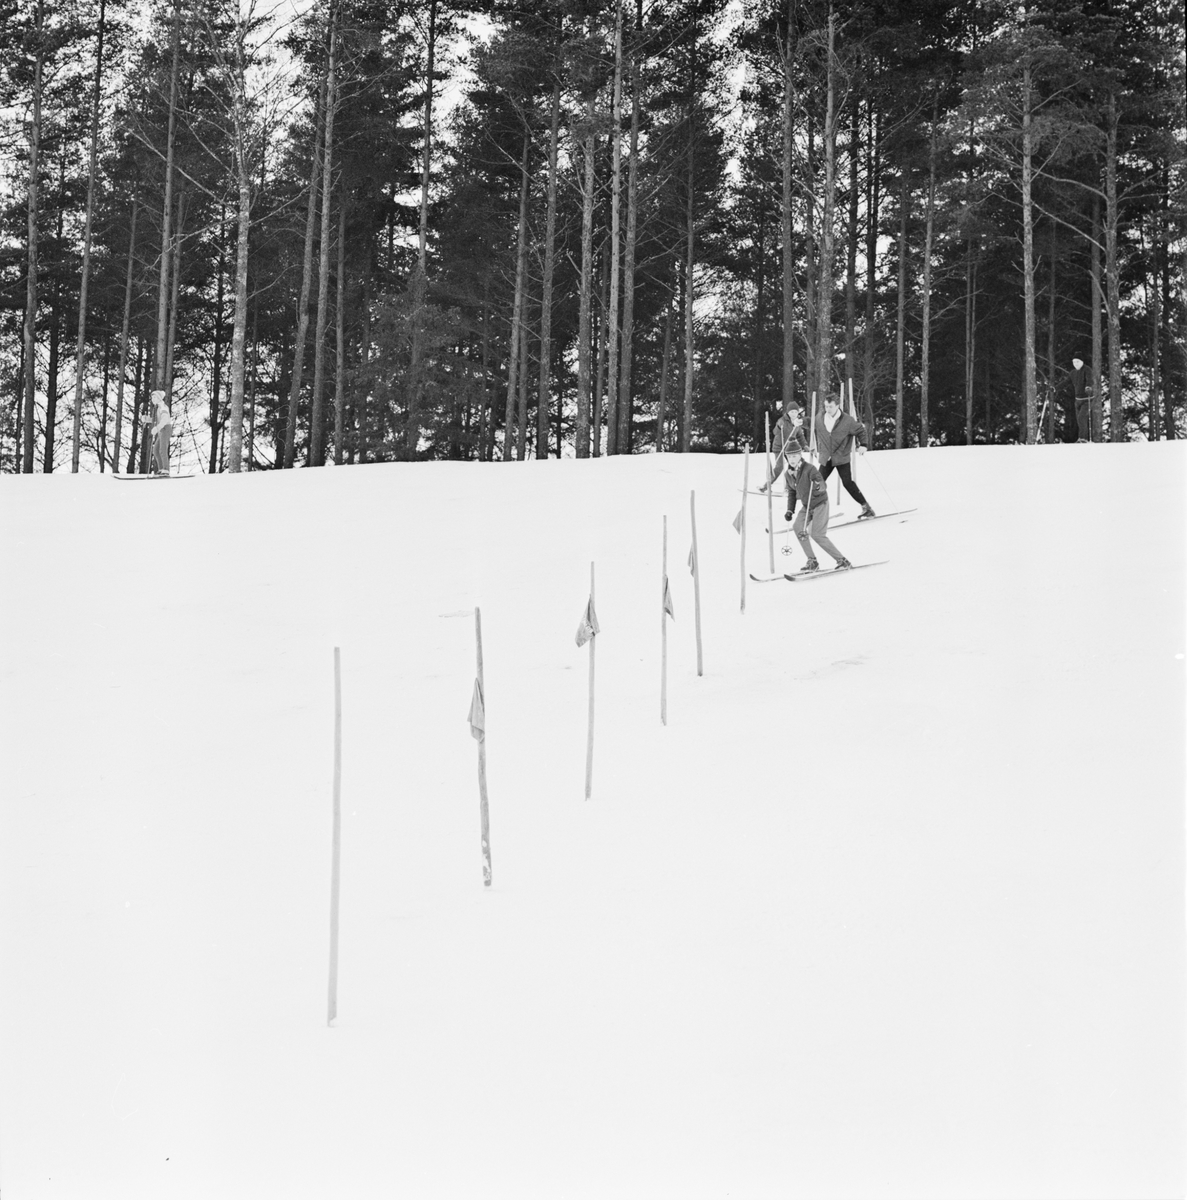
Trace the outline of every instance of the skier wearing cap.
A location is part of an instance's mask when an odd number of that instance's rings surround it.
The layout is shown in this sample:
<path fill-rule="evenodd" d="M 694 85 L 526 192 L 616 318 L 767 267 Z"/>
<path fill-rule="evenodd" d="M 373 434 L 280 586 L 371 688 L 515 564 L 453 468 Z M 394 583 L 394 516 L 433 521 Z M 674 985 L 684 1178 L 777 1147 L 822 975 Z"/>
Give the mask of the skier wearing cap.
<path fill-rule="evenodd" d="M 1087 376 L 1084 361 L 1077 357 L 1072 360 L 1073 370 L 1071 375 L 1079 442 L 1087 442 L 1091 440 L 1091 404 L 1087 384 Z"/>
<path fill-rule="evenodd" d="M 863 507 L 858 519 L 871 517 L 876 515 L 852 477 L 849 458 L 855 441 L 858 454 L 864 454 L 867 440 L 865 425 L 842 410 L 838 399 L 830 397 L 825 400 L 825 411 L 816 418 L 815 435 L 822 476 L 826 481 L 835 468 L 846 491 Z"/>
<path fill-rule="evenodd" d="M 765 492 L 776 484 L 787 463 L 787 459 L 791 446 L 797 446 L 803 454 L 808 451 L 808 437 L 802 423 L 802 411 L 796 403 L 791 402 L 776 423 L 772 435 L 771 447 L 776 455 L 769 479 L 759 487 L 759 492 Z"/>
<path fill-rule="evenodd" d="M 794 520 L 792 528 L 807 558 L 804 573 L 819 570 L 819 564 L 814 554 L 809 536 L 835 560 L 837 570 L 851 568 L 851 564 L 827 537 L 829 506 L 826 484 L 820 470 L 804 458 L 800 447 L 794 443 L 787 450 L 787 520 Z M 797 500 L 799 504 L 799 513 L 795 512 Z"/>

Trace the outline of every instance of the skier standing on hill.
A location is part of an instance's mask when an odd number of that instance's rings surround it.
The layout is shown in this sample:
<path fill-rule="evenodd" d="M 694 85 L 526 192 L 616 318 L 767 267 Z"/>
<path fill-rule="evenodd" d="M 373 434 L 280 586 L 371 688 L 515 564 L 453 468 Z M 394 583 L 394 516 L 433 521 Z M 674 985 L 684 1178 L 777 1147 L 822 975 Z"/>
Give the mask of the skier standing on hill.
<path fill-rule="evenodd" d="M 858 454 L 864 454 L 867 440 L 865 426 L 840 408 L 837 398 L 830 397 L 825 400 L 825 410 L 816 420 L 815 434 L 822 478 L 826 480 L 836 468 L 845 490 L 863 507 L 858 519 L 871 517 L 876 515 L 852 477 L 850 465 L 850 455 L 856 438 Z"/>
<path fill-rule="evenodd" d="M 169 446 L 172 430 L 171 415 L 165 401 L 165 391 L 155 390 L 151 393 L 152 413 L 150 471 L 156 474 L 168 475 L 170 453 Z"/>
<path fill-rule="evenodd" d="M 800 445 L 792 443 L 787 452 L 788 509 L 785 515 L 790 522 L 794 517 L 793 530 L 807 558 L 804 572 L 812 572 L 820 569 L 808 535 L 834 559 L 838 570 L 853 566 L 827 537 L 829 506 L 826 484 L 820 470 L 804 459 Z M 800 505 L 799 514 L 795 513 L 797 499 Z"/>
<path fill-rule="evenodd" d="M 776 455 L 769 479 L 759 487 L 759 491 L 764 492 L 775 485 L 784 469 L 791 447 L 796 446 L 805 454 L 808 449 L 808 437 L 802 423 L 802 409 L 792 401 L 778 420 L 772 433 L 771 447 Z M 790 480 L 788 486 L 790 494 Z"/>
<path fill-rule="evenodd" d="M 1087 375 L 1084 362 L 1078 358 L 1072 358 L 1073 368 L 1071 376 L 1079 443 L 1091 441 L 1091 406 L 1087 383 Z"/>

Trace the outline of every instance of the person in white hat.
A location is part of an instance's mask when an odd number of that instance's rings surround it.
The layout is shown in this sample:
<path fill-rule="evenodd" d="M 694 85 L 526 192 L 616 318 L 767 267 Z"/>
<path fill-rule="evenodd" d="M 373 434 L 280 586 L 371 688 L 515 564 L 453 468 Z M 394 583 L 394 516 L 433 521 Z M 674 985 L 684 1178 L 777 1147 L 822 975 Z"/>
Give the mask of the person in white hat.
<path fill-rule="evenodd" d="M 150 463 L 150 470 L 156 474 L 169 475 L 170 445 L 172 427 L 171 416 L 165 400 L 165 391 L 158 389 L 151 392 L 152 417 Z"/>

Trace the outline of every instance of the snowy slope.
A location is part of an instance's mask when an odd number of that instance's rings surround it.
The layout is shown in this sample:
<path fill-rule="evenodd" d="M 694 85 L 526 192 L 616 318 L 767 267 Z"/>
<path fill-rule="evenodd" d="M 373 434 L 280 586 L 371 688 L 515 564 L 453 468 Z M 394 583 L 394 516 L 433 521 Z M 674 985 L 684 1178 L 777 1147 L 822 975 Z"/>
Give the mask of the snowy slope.
<path fill-rule="evenodd" d="M 3 1200 L 319 1197 L 505 1198 L 1164 1197 L 1184 1192 L 1184 447 L 1167 443 L 878 452 L 859 461 L 858 474 L 876 508 L 918 506 L 913 516 L 835 531 L 848 557 L 888 565 L 810 584 L 750 583 L 740 613 L 740 457 L 671 456 L 519 464 L 415 464 L 131 484 L 98 476 L 0 477 L 0 1149 Z M 339 1019 L 326 1028 L 334 646 L 342 652 L 344 751 Z M 483 621 L 494 888 L 481 887 L 476 746 L 466 720 L 475 672 L 474 605 Z M 588 653 L 573 643 L 596 562 L 597 704 L 593 799 L 584 801 Z M 661 532 L 666 513 L 675 622 L 669 624 L 669 725 L 659 724 Z M 689 490 L 696 489 L 705 673 L 697 678 L 689 555 Z M 749 501 L 748 569 L 767 572 L 766 501 Z"/>

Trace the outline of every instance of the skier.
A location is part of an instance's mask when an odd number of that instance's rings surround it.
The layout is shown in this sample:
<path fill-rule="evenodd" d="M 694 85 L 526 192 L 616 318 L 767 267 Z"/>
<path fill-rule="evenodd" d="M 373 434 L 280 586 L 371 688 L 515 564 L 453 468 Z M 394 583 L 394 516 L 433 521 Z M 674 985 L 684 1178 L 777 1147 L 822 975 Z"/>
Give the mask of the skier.
<path fill-rule="evenodd" d="M 1073 358 L 1072 383 L 1079 442 L 1087 442 L 1091 440 L 1091 404 L 1087 386 L 1085 364 L 1080 358 Z"/>
<path fill-rule="evenodd" d="M 797 445 L 803 453 L 808 451 L 808 437 L 802 422 L 802 410 L 793 400 L 779 418 L 772 433 L 771 447 L 776 455 L 769 479 L 759 487 L 759 492 L 765 492 L 775 485 L 787 464 L 787 458 L 791 446 Z"/>
<path fill-rule="evenodd" d="M 852 477 L 850 466 L 850 454 L 856 438 L 858 454 L 864 454 L 866 446 L 866 430 L 863 424 L 841 410 L 839 401 L 833 396 L 825 399 L 825 410 L 816 420 L 815 434 L 822 478 L 827 480 L 835 468 L 846 491 L 863 507 L 858 519 L 872 517 L 876 515 Z"/>
<path fill-rule="evenodd" d="M 785 516 L 788 521 L 794 520 L 792 528 L 807 558 L 804 573 L 819 570 L 819 564 L 813 552 L 809 536 L 836 561 L 835 570 L 850 568 L 851 564 L 827 537 L 829 506 L 826 484 L 820 470 L 804 459 L 802 450 L 798 444 L 792 443 L 787 452 L 788 507 Z M 795 513 L 797 499 L 800 505 L 799 514 Z"/>
<path fill-rule="evenodd" d="M 157 389 L 151 393 L 152 415 L 150 469 L 154 474 L 169 475 L 169 446 L 172 428 L 171 415 L 165 401 L 165 391 Z"/>

